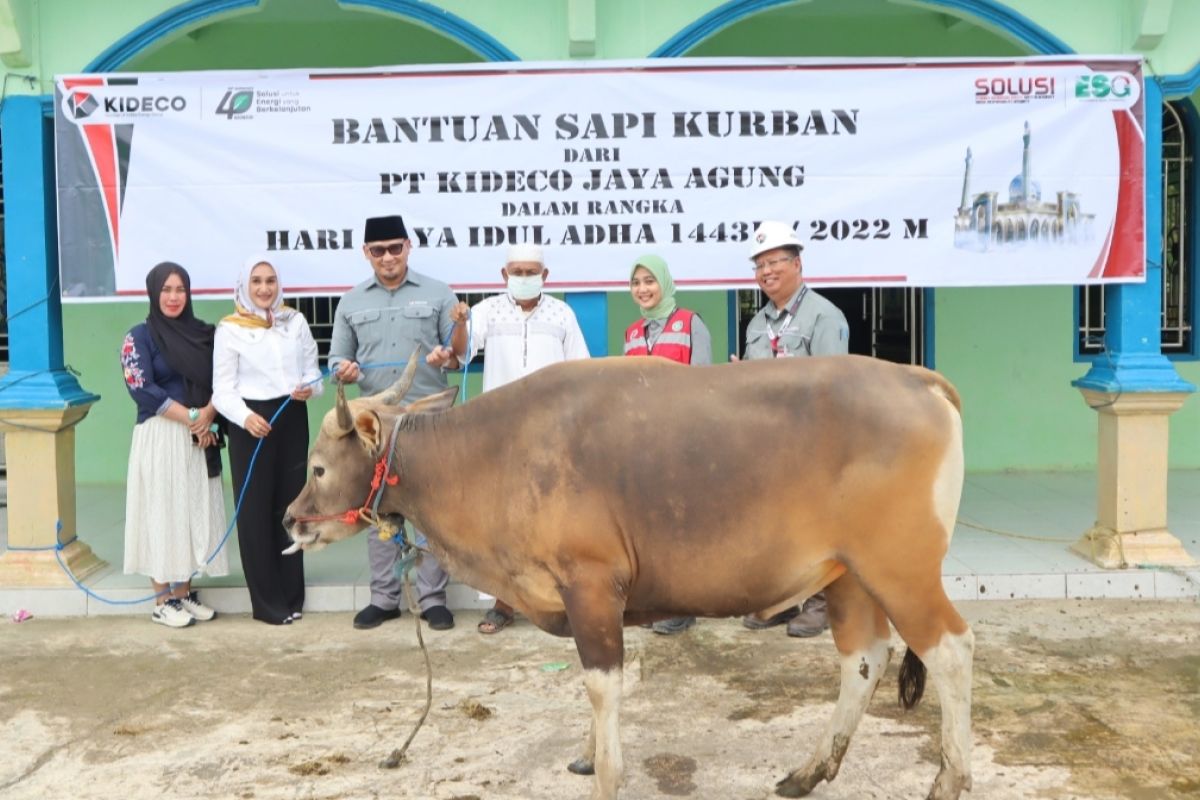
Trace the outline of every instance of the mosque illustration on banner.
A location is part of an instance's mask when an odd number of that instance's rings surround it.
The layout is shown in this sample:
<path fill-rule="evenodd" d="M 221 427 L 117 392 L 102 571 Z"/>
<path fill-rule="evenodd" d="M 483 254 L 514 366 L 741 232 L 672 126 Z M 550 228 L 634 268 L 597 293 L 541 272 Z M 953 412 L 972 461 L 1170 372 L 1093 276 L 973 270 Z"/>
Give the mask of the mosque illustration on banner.
<path fill-rule="evenodd" d="M 997 191 L 986 191 L 970 196 L 972 151 L 967 147 L 961 201 L 955 217 L 955 247 L 978 250 L 1004 249 L 1029 243 L 1044 244 L 1073 244 L 1092 240 L 1095 215 L 1081 211 L 1079 194 L 1065 190 L 1056 192 L 1056 201 L 1042 202 L 1040 184 L 1031 178 L 1030 159 L 1031 127 L 1027 121 L 1024 127 L 1022 169 L 1010 182 L 1008 202 L 1001 202 Z"/>

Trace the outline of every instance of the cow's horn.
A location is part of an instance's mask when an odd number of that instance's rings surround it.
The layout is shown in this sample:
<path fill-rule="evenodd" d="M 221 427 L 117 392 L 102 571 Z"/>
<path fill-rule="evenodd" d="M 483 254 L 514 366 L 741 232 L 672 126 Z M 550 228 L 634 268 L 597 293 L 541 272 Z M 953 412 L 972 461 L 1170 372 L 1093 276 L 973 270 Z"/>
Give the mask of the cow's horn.
<path fill-rule="evenodd" d="M 410 389 L 415 376 L 420 350 L 420 344 L 414 350 L 402 375 L 393 385 L 378 395 L 379 402 L 386 405 L 398 405 Z"/>
<path fill-rule="evenodd" d="M 337 388 L 336 409 L 336 420 L 339 436 L 345 436 L 352 432 L 354 428 L 353 420 L 351 414 L 345 395 L 345 385 L 339 381 Z"/>

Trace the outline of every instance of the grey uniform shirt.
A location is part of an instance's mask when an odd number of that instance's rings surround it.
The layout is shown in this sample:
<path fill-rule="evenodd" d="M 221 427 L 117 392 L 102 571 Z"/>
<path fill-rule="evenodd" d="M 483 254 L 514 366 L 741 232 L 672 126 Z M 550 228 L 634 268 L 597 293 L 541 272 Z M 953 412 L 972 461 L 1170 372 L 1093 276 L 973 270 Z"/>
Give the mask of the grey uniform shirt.
<path fill-rule="evenodd" d="M 847 354 L 849 333 L 846 319 L 838 307 L 803 284 L 781 310 L 771 301 L 753 317 L 747 329 L 744 358 L 748 360 L 776 357 L 771 344 L 772 338 L 778 337 L 779 357 L 799 357 Z M 789 311 L 794 305 L 796 309 L 794 319 Z"/>
<path fill-rule="evenodd" d="M 363 365 L 387 362 L 406 362 L 419 343 L 421 350 L 413 385 L 408 397 L 410 401 L 425 397 L 447 388 L 446 376 L 439 368 L 428 365 L 424 358 L 434 347 L 447 341 L 453 328 L 449 313 L 458 301 L 447 284 L 408 269 L 404 283 L 393 291 L 385 288 L 373 277 L 354 287 L 343 296 L 336 310 L 328 361 L 331 371 L 342 361 L 351 360 Z M 375 394 L 387 388 L 397 380 L 403 371 L 402 365 L 395 367 L 364 370 L 358 382 L 363 395 Z"/>

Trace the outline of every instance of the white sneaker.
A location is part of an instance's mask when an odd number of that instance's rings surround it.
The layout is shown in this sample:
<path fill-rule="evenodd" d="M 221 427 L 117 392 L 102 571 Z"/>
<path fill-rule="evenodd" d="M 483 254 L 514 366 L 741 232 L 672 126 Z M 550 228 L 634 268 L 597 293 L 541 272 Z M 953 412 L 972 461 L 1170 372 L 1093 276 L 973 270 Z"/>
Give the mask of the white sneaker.
<path fill-rule="evenodd" d="M 181 628 L 195 624 L 195 618 L 184 609 L 180 600 L 176 598 L 168 598 L 163 604 L 157 605 L 152 614 L 152 621 L 164 625 L 175 628 Z"/>
<path fill-rule="evenodd" d="M 184 610 L 192 616 L 196 621 L 210 621 L 217 617 L 217 612 L 213 609 L 201 603 L 198 598 L 197 592 L 193 590 L 179 600 Z"/>

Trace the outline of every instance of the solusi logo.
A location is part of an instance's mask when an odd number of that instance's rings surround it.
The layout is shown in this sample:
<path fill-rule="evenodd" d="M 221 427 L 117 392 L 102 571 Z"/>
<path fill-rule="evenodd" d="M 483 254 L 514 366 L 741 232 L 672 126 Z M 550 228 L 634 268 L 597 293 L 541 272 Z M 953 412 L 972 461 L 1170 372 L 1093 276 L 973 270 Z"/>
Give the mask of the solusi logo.
<path fill-rule="evenodd" d="M 99 106 L 99 101 L 90 93 L 83 91 L 70 91 L 64 99 L 67 114 L 73 119 L 84 119 L 90 116 Z"/>
<path fill-rule="evenodd" d="M 250 110 L 253 104 L 254 91 L 249 89 L 231 89 L 226 91 L 217 106 L 215 113 L 226 116 L 228 120 L 236 115 L 243 114 Z"/>
<path fill-rule="evenodd" d="M 975 79 L 974 83 L 976 103 L 1026 103 L 1032 100 L 1050 99 L 1056 95 L 1056 79 L 1052 76 L 986 76 Z"/>

